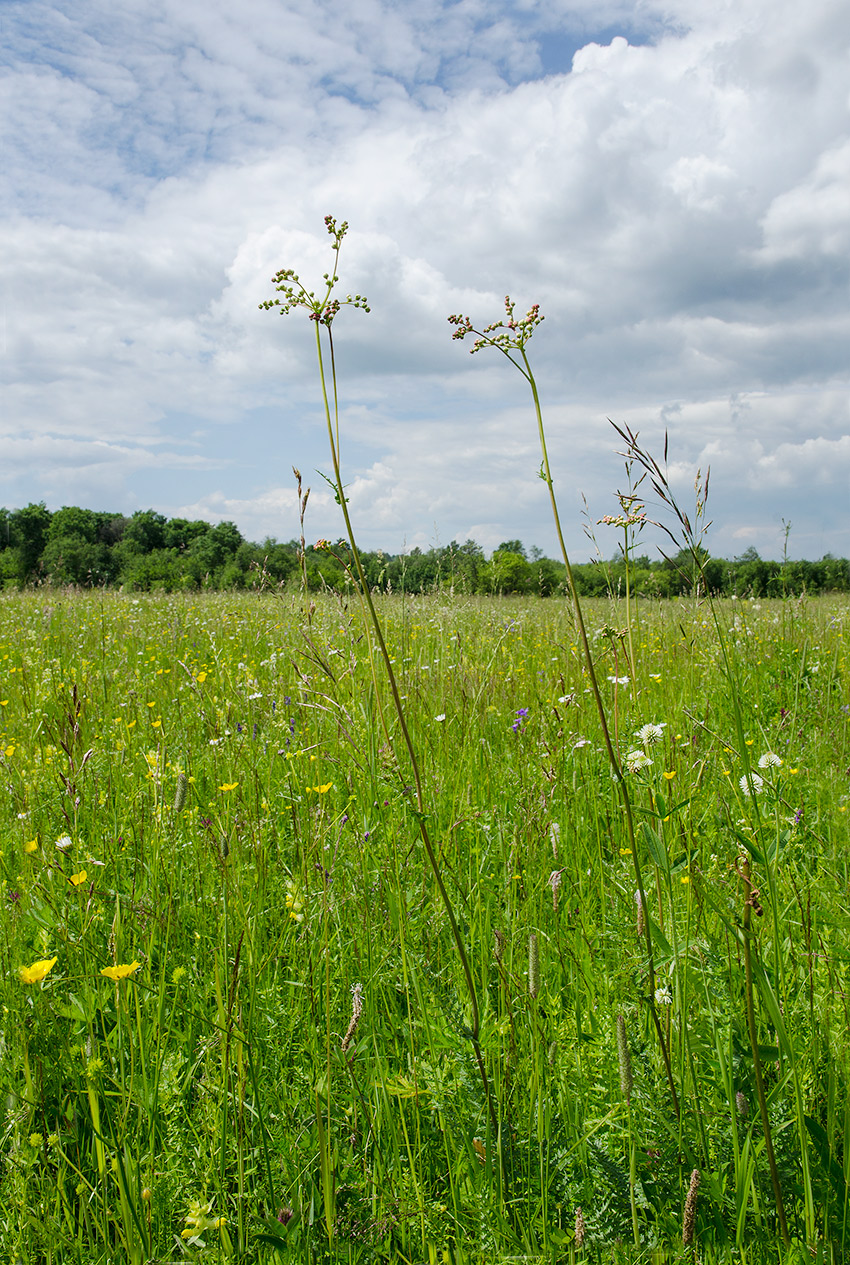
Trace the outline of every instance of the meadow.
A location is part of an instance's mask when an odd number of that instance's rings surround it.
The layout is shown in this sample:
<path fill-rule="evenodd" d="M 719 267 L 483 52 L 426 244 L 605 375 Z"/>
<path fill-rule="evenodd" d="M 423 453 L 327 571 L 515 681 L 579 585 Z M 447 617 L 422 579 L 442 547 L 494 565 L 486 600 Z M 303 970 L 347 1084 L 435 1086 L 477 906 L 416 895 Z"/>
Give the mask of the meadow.
<path fill-rule="evenodd" d="M 850 1241 L 848 1055 L 848 604 L 847 597 L 753 601 L 587 601 L 585 615 L 607 713 L 635 815 L 633 849 L 569 602 L 563 599 L 374 595 L 425 791 L 423 810 L 374 638 L 352 598 L 281 593 L 172 595 L 38 589 L 0 595 L 0 759 L 3 768 L 0 1256 L 29 1265 L 200 1260 L 472 1263 L 518 1261 L 843 1261 Z M 436 855 L 426 856 L 423 817 Z"/>

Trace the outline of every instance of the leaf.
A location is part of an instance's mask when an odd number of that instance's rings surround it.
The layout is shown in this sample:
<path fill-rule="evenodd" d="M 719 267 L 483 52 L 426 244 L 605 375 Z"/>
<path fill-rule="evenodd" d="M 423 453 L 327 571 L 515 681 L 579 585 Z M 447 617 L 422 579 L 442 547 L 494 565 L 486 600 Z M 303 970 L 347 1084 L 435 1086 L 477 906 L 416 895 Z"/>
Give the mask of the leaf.
<path fill-rule="evenodd" d="M 644 841 L 656 866 L 666 875 L 670 873 L 669 859 L 662 840 L 650 828 L 644 821 L 641 825 Z"/>
<path fill-rule="evenodd" d="M 841 1207 L 843 1208 L 847 1199 L 848 1191 L 842 1168 L 830 1151 L 829 1141 L 825 1131 L 819 1122 L 807 1114 L 804 1119 L 816 1153 L 824 1171 L 832 1186 Z"/>

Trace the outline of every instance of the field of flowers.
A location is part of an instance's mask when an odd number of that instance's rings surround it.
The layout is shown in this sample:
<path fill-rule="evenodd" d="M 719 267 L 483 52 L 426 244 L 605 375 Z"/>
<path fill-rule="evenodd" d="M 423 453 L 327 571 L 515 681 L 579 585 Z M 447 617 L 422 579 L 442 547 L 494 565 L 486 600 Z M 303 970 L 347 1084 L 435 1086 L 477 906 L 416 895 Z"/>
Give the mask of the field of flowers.
<path fill-rule="evenodd" d="M 428 825 L 457 937 L 423 848 L 407 752 L 359 609 L 329 594 L 308 608 L 298 594 L 191 596 L 33 590 L 0 597 L 0 761 L 3 775 L 0 1258 L 30 1264 L 214 1260 L 450 1263 L 584 1260 L 843 1261 L 850 1240 L 848 773 L 847 599 L 721 603 L 718 632 L 708 608 L 693 600 L 633 605 L 629 638 L 617 603 L 591 603 L 587 615 L 617 750 L 632 792 L 639 858 L 634 858 L 567 603 L 559 599 L 376 598 L 426 793 Z M 647 895 L 636 900 L 635 860 Z"/>

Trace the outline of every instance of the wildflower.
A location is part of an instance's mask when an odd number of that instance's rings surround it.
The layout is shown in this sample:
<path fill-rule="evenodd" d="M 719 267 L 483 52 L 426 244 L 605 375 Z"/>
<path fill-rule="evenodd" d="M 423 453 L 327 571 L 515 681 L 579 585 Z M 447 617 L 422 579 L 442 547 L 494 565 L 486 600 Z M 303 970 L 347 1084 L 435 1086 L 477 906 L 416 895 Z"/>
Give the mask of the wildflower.
<path fill-rule="evenodd" d="M 341 1048 L 343 1053 L 347 1052 L 351 1043 L 355 1036 L 362 1012 L 363 1007 L 362 996 L 363 990 L 360 982 L 353 984 L 351 989 L 352 997 L 352 1014 L 348 1028 L 342 1042 Z"/>
<path fill-rule="evenodd" d="M 140 963 L 136 959 L 130 964 L 118 964 L 101 969 L 100 974 L 116 982 L 122 979 L 130 976 L 140 967 Z"/>
<path fill-rule="evenodd" d="M 669 985 L 665 985 L 655 989 L 654 997 L 656 1005 L 671 1005 L 673 1000 Z"/>
<path fill-rule="evenodd" d="M 82 870 L 76 874 L 69 876 L 69 880 L 74 886 L 78 886 L 84 883 L 87 878 L 87 871 Z"/>
<path fill-rule="evenodd" d="M 763 788 L 764 784 L 763 780 L 758 774 L 752 773 L 749 778 L 745 774 L 739 780 L 739 785 L 741 790 L 744 795 L 749 797 L 751 793 L 750 786 L 750 781 L 752 784 L 752 790 L 755 794 L 759 794 Z"/>
<path fill-rule="evenodd" d="M 531 934 L 529 938 L 529 959 L 528 982 L 529 993 L 532 999 L 536 999 L 539 993 L 540 977 L 539 942 L 537 934 Z"/>
<path fill-rule="evenodd" d="M 693 1242 L 696 1218 L 697 1200 L 697 1194 L 700 1183 L 700 1173 L 699 1169 L 693 1169 L 684 1209 L 682 1238 L 683 1246 L 690 1246 Z"/>
<path fill-rule="evenodd" d="M 237 788 L 239 784 L 238 782 L 229 783 L 223 784 L 218 789 L 223 792 L 229 792 Z"/>
<path fill-rule="evenodd" d="M 293 921 L 300 922 L 303 920 L 303 901 L 296 885 L 291 879 L 287 879 L 285 884 L 286 890 L 286 895 L 285 899 L 286 907 L 289 912 L 289 916 Z"/>
<path fill-rule="evenodd" d="M 60 850 L 68 850 L 72 845 L 72 841 L 70 837 L 65 835 L 57 839 L 55 843 L 56 848 Z"/>
<path fill-rule="evenodd" d="M 43 1142 L 43 1134 L 35 1132 L 29 1136 L 29 1142 L 31 1146 L 37 1148 L 41 1146 Z"/>
<path fill-rule="evenodd" d="M 22 982 L 26 984 L 31 984 L 43 981 L 49 972 L 51 971 L 58 959 L 55 955 L 52 959 L 39 960 L 28 966 L 21 966 L 19 969 L 19 975 Z"/>
<path fill-rule="evenodd" d="M 742 1120 L 747 1119 L 749 1112 L 749 1104 L 747 1099 L 743 1092 L 738 1091 L 735 1096 L 735 1100 L 736 1112 Z"/>
<path fill-rule="evenodd" d="M 173 810 L 175 814 L 179 814 L 185 806 L 188 790 L 188 779 L 185 773 L 180 772 L 177 776 L 173 806 Z"/>
<path fill-rule="evenodd" d="M 666 725 L 666 722 L 660 724 L 652 723 L 646 723 L 635 733 L 644 748 L 660 743 L 663 739 L 663 730 Z"/>
<path fill-rule="evenodd" d="M 178 986 L 186 974 L 186 967 L 179 965 L 174 968 L 171 978 L 173 986 Z"/>
<path fill-rule="evenodd" d="M 670 771 L 664 771 L 662 775 L 665 779 L 669 781 L 675 778 L 676 774 L 675 769 Z"/>
<path fill-rule="evenodd" d="M 758 759 L 758 768 L 765 769 L 775 767 L 780 767 L 783 763 L 783 759 L 773 752 L 766 752 Z"/>
<path fill-rule="evenodd" d="M 553 912 L 557 912 L 558 904 L 558 894 L 562 879 L 562 871 L 558 870 L 554 870 L 550 874 L 548 882 L 552 890 Z"/>
<path fill-rule="evenodd" d="M 608 679 L 612 684 L 617 685 L 628 686 L 630 682 L 630 678 L 627 676 L 608 675 Z"/>
<path fill-rule="evenodd" d="M 625 760 L 627 771 L 633 773 L 640 771 L 652 765 L 653 761 L 642 751 L 632 751 L 626 755 Z"/>
<path fill-rule="evenodd" d="M 211 1229 L 221 1228 L 225 1222 L 224 1216 L 215 1218 L 210 1215 L 212 1210 L 212 1201 L 202 1204 L 197 1200 L 190 1200 L 189 1205 L 189 1211 L 185 1217 L 187 1225 L 180 1235 L 182 1239 L 189 1240 Z"/>
<path fill-rule="evenodd" d="M 582 1208 L 578 1206 L 575 1213 L 575 1226 L 574 1239 L 576 1249 L 581 1250 L 584 1246 L 586 1235 L 586 1226 Z"/>
<path fill-rule="evenodd" d="M 38 839 L 34 839 L 29 841 L 24 844 L 24 853 L 30 854 L 36 850 L 38 846 Z"/>
<path fill-rule="evenodd" d="M 446 721 L 446 713 L 441 713 L 434 717 L 435 721 L 440 723 Z"/>
<path fill-rule="evenodd" d="M 640 891 L 635 891 L 634 896 L 635 902 L 637 909 L 637 932 L 638 936 L 644 935 L 645 929 L 643 903 Z"/>
<path fill-rule="evenodd" d="M 511 726 L 514 733 L 519 732 L 528 715 L 528 708 L 518 708 L 516 712 L 516 717 Z"/>

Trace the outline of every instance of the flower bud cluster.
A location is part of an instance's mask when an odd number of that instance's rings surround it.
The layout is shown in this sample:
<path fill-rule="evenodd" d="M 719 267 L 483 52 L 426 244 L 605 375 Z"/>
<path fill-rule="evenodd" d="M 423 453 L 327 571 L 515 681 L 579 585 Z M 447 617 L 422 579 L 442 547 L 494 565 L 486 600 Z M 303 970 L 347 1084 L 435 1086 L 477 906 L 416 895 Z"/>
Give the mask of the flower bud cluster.
<path fill-rule="evenodd" d="M 545 318 L 540 312 L 539 304 L 535 304 L 529 309 L 524 318 L 517 318 L 514 311 L 515 305 L 509 296 L 505 296 L 506 318 L 488 325 L 481 331 L 475 330 L 469 317 L 457 314 L 449 316 L 448 321 L 457 327 L 452 337 L 461 340 L 470 332 L 478 335 L 471 351 L 471 355 L 486 347 L 495 347 L 507 354 L 512 350 L 522 350 L 531 337 L 535 329 Z"/>

